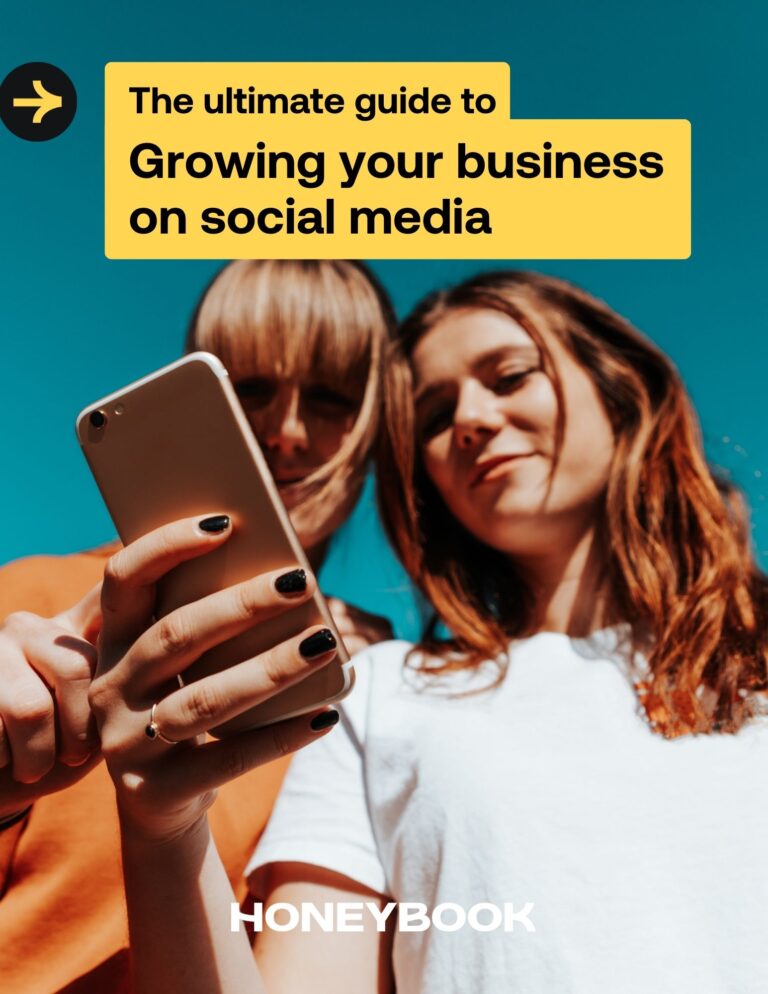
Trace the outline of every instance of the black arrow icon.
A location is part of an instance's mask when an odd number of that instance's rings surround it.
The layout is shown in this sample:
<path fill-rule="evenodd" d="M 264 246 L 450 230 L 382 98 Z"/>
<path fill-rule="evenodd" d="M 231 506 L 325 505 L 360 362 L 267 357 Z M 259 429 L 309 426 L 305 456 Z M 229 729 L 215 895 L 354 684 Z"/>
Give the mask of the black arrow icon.
<path fill-rule="evenodd" d="M 19 137 L 29 141 L 44 141 L 57 137 L 66 129 L 74 118 L 77 106 L 77 95 L 71 80 L 62 70 L 48 63 L 36 62 L 22 65 L 11 71 L 0 85 L 0 117 L 8 129 Z"/>

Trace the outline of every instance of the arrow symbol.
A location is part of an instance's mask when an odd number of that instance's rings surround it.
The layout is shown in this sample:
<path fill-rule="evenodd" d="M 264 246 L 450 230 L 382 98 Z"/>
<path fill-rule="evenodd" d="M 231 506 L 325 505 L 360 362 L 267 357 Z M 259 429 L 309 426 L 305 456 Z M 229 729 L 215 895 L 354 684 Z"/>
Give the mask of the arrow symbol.
<path fill-rule="evenodd" d="M 48 112 L 62 107 L 62 97 L 49 92 L 45 88 L 40 80 L 33 80 L 33 88 L 38 97 L 14 98 L 13 103 L 13 107 L 37 107 L 32 119 L 32 123 L 39 124 Z"/>

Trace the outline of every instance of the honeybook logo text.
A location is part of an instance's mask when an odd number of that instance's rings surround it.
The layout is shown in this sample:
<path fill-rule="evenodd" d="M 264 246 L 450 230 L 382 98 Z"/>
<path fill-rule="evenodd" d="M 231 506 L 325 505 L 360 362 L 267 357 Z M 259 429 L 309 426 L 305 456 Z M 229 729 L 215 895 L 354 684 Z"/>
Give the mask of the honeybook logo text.
<path fill-rule="evenodd" d="M 481 932 L 503 931 L 508 932 L 535 932 L 536 928 L 530 916 L 534 906 L 530 901 L 518 910 L 509 902 L 499 904 L 480 902 L 466 908 L 456 903 L 446 902 L 429 909 L 426 904 L 418 902 L 390 902 L 380 908 L 375 902 L 324 902 L 321 906 L 308 901 L 297 905 L 284 902 L 276 902 L 266 907 L 257 902 L 252 913 L 245 913 L 234 901 L 231 905 L 231 931 L 238 932 L 242 923 L 248 922 L 257 933 L 265 930 L 282 931 L 362 932 L 374 924 L 377 931 L 384 932 L 390 919 L 394 915 L 395 929 L 402 932 L 422 932 L 432 928 L 445 932 L 453 932 L 465 929 Z"/>

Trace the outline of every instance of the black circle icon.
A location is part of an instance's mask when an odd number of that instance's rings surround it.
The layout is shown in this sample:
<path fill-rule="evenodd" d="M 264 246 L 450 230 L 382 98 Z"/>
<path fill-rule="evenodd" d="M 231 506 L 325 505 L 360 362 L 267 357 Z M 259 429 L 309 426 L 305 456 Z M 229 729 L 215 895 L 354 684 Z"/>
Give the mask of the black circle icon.
<path fill-rule="evenodd" d="M 29 141 L 45 141 L 56 137 L 66 130 L 74 118 L 77 106 L 77 95 L 73 84 L 67 75 L 57 67 L 43 62 L 31 62 L 17 67 L 8 74 L 0 85 L 0 118 L 9 130 L 19 137 Z"/>

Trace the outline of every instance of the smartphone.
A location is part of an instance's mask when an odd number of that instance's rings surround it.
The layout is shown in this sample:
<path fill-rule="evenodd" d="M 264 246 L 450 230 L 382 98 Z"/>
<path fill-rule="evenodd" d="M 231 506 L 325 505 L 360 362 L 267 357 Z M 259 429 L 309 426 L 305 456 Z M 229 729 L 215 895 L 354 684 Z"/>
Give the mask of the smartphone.
<path fill-rule="evenodd" d="M 210 353 L 195 352 L 86 407 L 77 417 L 76 430 L 80 445 L 124 545 L 158 527 L 183 517 L 227 512 L 232 520 L 233 534 L 223 545 L 208 554 L 175 567 L 159 584 L 156 614 L 159 618 L 180 606 L 264 572 L 298 565 L 311 569 L 223 363 Z M 210 650 L 181 675 L 185 684 L 245 660 L 319 623 L 331 629 L 337 639 L 338 655 L 331 663 L 254 708 L 212 730 L 215 736 L 259 727 L 339 701 L 354 685 L 354 671 L 323 596 L 318 591 L 312 599 Z"/>

